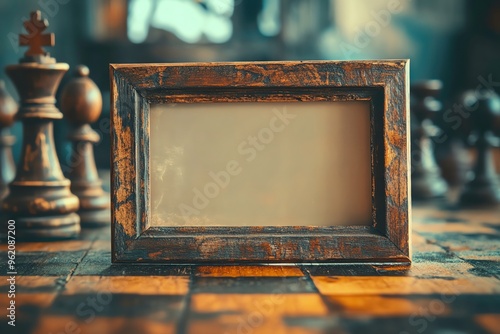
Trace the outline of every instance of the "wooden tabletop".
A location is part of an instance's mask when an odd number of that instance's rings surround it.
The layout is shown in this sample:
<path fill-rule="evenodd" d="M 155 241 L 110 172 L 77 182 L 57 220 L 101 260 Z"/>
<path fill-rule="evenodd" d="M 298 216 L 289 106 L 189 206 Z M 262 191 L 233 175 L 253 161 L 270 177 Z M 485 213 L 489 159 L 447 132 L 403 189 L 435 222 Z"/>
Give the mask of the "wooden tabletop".
<path fill-rule="evenodd" d="M 112 265 L 110 259 L 110 230 L 106 229 L 85 231 L 79 240 L 47 243 L 16 243 L 15 312 L 15 329 L 7 324 L 8 295 L 10 287 L 7 275 L 1 278 L 1 314 L 0 333 L 156 333 L 245 334 L 270 333 L 274 334 L 329 333 L 500 333 L 500 210 L 452 211 L 422 205 L 413 208 L 413 264 L 409 267 L 392 267 L 381 265 L 264 265 L 226 266 Z M 7 273 L 7 244 L 1 244 L 1 273 Z"/>

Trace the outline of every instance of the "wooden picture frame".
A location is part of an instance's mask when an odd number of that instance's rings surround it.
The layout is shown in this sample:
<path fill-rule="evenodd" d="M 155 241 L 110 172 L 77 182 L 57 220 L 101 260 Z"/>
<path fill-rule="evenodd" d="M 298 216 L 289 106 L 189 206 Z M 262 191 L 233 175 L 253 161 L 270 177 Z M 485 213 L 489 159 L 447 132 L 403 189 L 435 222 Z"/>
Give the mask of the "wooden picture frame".
<path fill-rule="evenodd" d="M 385 61 L 332 61 L 154 64 L 110 64 L 111 93 L 112 193 L 112 262 L 214 263 L 271 262 L 364 262 L 407 263 L 411 262 L 410 231 L 409 126 L 409 60 Z M 370 101 L 370 130 L 372 221 L 370 226 L 337 226 L 325 227 L 303 226 L 262 227 L 150 226 L 150 173 L 149 158 L 150 104 L 164 103 L 260 102 L 267 101 Z"/>

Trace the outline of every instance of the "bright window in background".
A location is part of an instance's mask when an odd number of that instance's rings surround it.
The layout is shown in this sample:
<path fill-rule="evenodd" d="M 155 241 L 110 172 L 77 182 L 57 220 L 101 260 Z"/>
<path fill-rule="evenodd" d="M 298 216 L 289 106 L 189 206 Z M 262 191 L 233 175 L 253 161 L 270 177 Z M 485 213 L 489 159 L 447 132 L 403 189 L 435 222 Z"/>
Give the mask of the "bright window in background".
<path fill-rule="evenodd" d="M 269 37 L 278 35 L 281 29 L 280 12 L 280 0 L 263 0 L 262 6 L 262 10 L 259 14 L 257 20 L 259 31 L 265 36 Z"/>
<path fill-rule="evenodd" d="M 172 33 L 181 40 L 187 43 L 196 43 L 205 39 L 209 42 L 216 43 L 223 43 L 229 41 L 233 32 L 233 25 L 231 19 L 234 10 L 235 0 L 130 0 L 129 7 L 127 25 L 127 34 L 130 41 L 134 43 L 141 43 L 147 40 L 150 28 L 154 28 L 164 30 Z"/>

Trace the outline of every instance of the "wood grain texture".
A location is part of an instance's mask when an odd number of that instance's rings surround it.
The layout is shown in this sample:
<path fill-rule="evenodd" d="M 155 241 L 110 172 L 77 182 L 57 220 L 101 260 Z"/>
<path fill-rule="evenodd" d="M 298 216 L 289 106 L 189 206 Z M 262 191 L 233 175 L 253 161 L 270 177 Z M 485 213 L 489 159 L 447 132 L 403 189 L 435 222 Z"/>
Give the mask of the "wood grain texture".
<path fill-rule="evenodd" d="M 112 256 L 114 262 L 166 262 L 173 263 L 212 262 L 344 262 L 353 261 L 376 262 L 409 262 L 411 258 L 410 239 L 410 224 L 408 130 L 408 100 L 409 60 L 390 61 L 257 62 L 245 63 L 159 64 L 116 64 L 110 66 L 112 127 L 111 138 L 113 156 L 112 167 L 112 223 L 113 243 Z M 368 228 L 321 228 L 311 227 L 241 228 L 223 227 L 201 228 L 179 227 L 151 227 L 149 205 L 150 188 L 149 163 L 149 107 L 151 103 L 267 102 L 342 101 L 360 101 L 370 101 L 372 194 L 372 226 Z"/>

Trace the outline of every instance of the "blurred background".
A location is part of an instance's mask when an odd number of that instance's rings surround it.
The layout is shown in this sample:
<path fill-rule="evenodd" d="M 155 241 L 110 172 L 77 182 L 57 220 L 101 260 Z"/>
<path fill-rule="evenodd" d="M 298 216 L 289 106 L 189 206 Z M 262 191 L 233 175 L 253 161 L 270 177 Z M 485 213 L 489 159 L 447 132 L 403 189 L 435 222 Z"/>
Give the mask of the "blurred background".
<path fill-rule="evenodd" d="M 85 64 L 91 69 L 90 77 L 100 86 L 104 99 L 104 109 L 100 121 L 93 125 L 103 137 L 96 147 L 96 160 L 99 168 L 109 168 L 109 63 L 277 60 L 302 60 L 311 59 L 334 60 L 411 58 L 411 83 L 438 78 L 443 84 L 438 89 L 438 99 L 443 104 L 435 111 L 443 113 L 452 110 L 462 92 L 490 82 L 488 89 L 500 91 L 500 2 L 495 0 L 221 0 L 8 0 L 0 0 L 1 24 L 0 63 L 3 67 L 18 62 L 25 50 L 18 47 L 18 34 L 23 32 L 23 24 L 32 10 L 40 9 L 50 23 L 48 31 L 56 33 L 56 46 L 50 49 L 51 55 L 73 67 L 78 64 Z M 56 143 L 63 168 L 71 153 L 70 147 L 65 141 L 67 128 L 62 120 L 56 126 Z M 456 132 L 443 117 L 436 117 L 435 123 L 445 133 Z M 435 142 L 439 162 L 439 148 L 454 138 L 464 136 L 446 135 Z M 2 70 L 0 78 L 6 80 L 8 91 L 17 99 L 17 93 Z M 14 149 L 15 158 L 19 157 L 20 139 Z M 14 133 L 20 138 L 20 124 L 15 124 Z M 67 74 L 62 85 L 71 77 Z"/>

